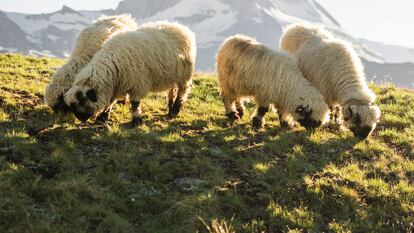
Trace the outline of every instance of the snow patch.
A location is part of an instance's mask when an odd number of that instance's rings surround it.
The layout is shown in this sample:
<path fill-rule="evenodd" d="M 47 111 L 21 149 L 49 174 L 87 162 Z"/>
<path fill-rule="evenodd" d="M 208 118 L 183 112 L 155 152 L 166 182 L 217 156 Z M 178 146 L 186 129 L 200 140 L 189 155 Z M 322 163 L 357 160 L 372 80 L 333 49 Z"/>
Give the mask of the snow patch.
<path fill-rule="evenodd" d="M 60 38 L 59 37 L 52 35 L 47 35 L 47 39 L 48 38 L 54 42 L 55 44 Z"/>
<path fill-rule="evenodd" d="M 187 18 L 197 14 L 209 15 L 209 17 L 190 27 L 196 34 L 199 48 L 207 48 L 218 42 L 221 42 L 225 37 L 219 34 L 225 31 L 232 27 L 237 22 L 236 15 L 237 17 L 237 12 L 232 11 L 229 5 L 224 4 L 217 0 L 211 0 L 207 1 L 203 0 L 182 0 L 177 4 L 160 12 L 149 18 L 141 20 L 143 22 L 162 20 L 177 21 L 178 16 L 181 18 Z"/>

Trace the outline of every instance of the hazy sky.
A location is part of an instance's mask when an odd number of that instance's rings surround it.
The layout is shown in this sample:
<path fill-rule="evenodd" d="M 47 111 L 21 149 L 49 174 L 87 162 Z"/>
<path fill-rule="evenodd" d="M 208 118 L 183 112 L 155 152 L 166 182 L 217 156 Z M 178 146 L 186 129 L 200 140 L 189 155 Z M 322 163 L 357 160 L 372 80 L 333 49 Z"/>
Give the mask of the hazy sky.
<path fill-rule="evenodd" d="M 331 15 L 335 17 L 340 24 L 355 36 L 361 38 L 388 43 L 406 46 L 414 48 L 414 0 L 316 0 L 326 8 Z"/>
<path fill-rule="evenodd" d="M 0 10 L 7 11 L 19 12 L 28 13 L 49 13 L 61 9 L 64 4 L 74 9 L 79 10 L 97 10 L 104 9 L 115 8 L 121 0 L 0 0 Z"/>
<path fill-rule="evenodd" d="M 341 24 L 341 25 L 355 36 L 381 42 L 412 47 L 414 48 L 414 0 L 318 0 Z M 86 0 L 0 0 L 0 10 L 29 13 L 46 13 L 60 9 L 63 4 L 78 10 L 83 9 L 88 9 L 92 10 L 101 9 L 115 8 L 120 0 L 100 0 L 96 1 Z"/>

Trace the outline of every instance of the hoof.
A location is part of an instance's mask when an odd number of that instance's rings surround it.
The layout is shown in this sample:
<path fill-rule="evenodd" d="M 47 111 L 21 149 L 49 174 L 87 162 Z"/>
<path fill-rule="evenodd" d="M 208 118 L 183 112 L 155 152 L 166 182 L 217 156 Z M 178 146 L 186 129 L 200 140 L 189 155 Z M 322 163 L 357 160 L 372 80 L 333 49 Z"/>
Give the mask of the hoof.
<path fill-rule="evenodd" d="M 176 101 L 169 109 L 168 117 L 169 119 L 173 119 L 177 117 L 179 113 L 182 106 L 182 103 L 180 101 Z"/>
<path fill-rule="evenodd" d="M 286 121 L 281 121 L 280 124 L 281 128 L 286 129 L 291 129 L 292 127 L 293 126 Z"/>
<path fill-rule="evenodd" d="M 96 125 L 104 125 L 108 122 L 106 121 L 105 121 L 97 119 L 95 122 Z"/>
<path fill-rule="evenodd" d="M 143 124 L 143 122 L 142 118 L 136 117 L 138 118 L 133 118 L 133 119 L 130 124 L 132 129 L 133 128 L 134 128 Z"/>
<path fill-rule="evenodd" d="M 232 122 L 240 120 L 240 119 L 239 115 L 235 112 L 229 112 L 231 113 L 227 113 L 226 115 L 229 120 L 230 121 Z"/>
<path fill-rule="evenodd" d="M 264 122 L 263 118 L 253 117 L 252 122 L 253 128 L 257 130 L 264 128 L 265 124 L 265 120 Z"/>
<path fill-rule="evenodd" d="M 178 112 L 169 112 L 167 116 L 169 120 L 170 119 L 174 119 L 178 117 Z"/>

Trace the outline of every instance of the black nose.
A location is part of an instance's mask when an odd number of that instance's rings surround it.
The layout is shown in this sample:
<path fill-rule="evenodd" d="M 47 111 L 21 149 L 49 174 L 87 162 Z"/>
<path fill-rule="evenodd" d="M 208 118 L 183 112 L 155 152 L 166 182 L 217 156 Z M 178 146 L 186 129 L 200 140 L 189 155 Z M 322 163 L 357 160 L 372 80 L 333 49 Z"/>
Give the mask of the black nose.
<path fill-rule="evenodd" d="M 69 106 L 64 102 L 63 98 L 59 98 L 58 102 L 53 105 L 52 108 L 55 113 L 60 113 L 58 112 L 67 113 L 70 111 L 70 106 Z"/>
<path fill-rule="evenodd" d="M 92 117 L 92 114 L 85 113 L 81 112 L 74 112 L 74 114 L 76 117 L 78 119 L 84 123 L 91 117 Z"/>
<path fill-rule="evenodd" d="M 351 128 L 352 133 L 353 131 L 354 136 L 358 137 L 360 140 L 364 140 L 370 135 L 372 131 L 372 127 L 368 126 L 364 126 L 366 127 L 355 127 Z"/>
<path fill-rule="evenodd" d="M 302 119 L 304 120 L 299 120 L 299 122 L 301 125 L 302 126 L 309 130 L 312 129 L 314 129 L 320 127 L 322 124 L 322 122 L 318 120 L 308 119 Z"/>
<path fill-rule="evenodd" d="M 52 107 L 52 108 L 55 113 L 68 113 L 70 111 L 70 107 L 65 104 L 57 104 Z"/>

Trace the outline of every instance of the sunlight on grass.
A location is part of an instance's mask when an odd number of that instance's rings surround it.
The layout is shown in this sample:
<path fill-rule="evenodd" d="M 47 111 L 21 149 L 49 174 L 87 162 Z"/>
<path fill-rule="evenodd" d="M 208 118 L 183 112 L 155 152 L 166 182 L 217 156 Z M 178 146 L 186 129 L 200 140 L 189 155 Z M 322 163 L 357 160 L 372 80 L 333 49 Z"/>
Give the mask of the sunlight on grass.
<path fill-rule="evenodd" d="M 268 164 L 260 163 L 258 163 L 254 165 L 253 168 L 257 171 L 262 173 L 266 173 L 269 169 L 270 168 Z"/>
<path fill-rule="evenodd" d="M 290 130 L 280 127 L 277 114 L 272 112 L 267 116 L 265 129 L 255 131 L 251 126 L 251 117 L 257 108 L 253 100 L 247 104 L 246 115 L 240 122 L 230 125 L 224 114 L 224 108 L 217 86 L 216 74 L 195 74 L 192 92 L 177 120 L 166 119 L 167 106 L 165 93 L 152 94 L 142 100 L 144 124 L 133 129 L 128 124 L 131 120 L 128 103 L 117 103 L 107 125 L 97 125 L 91 120 L 84 124 L 75 119 L 73 115 L 55 114 L 43 104 L 43 91 L 55 69 L 65 61 L 57 59 L 47 59 L 10 55 L 0 55 L 0 188 L 0 232 L 154 232 L 161 233 L 201 232 L 411 232 L 414 215 L 414 93 L 396 88 L 371 85 L 378 97 L 377 102 L 382 112 L 382 120 L 369 140 L 357 141 L 349 130 L 343 130 L 337 125 L 323 127 L 311 132 L 298 125 Z"/>
<path fill-rule="evenodd" d="M 8 115 L 5 111 L 1 110 L 0 111 L 0 122 L 5 122 L 10 120 L 9 113 Z"/>

